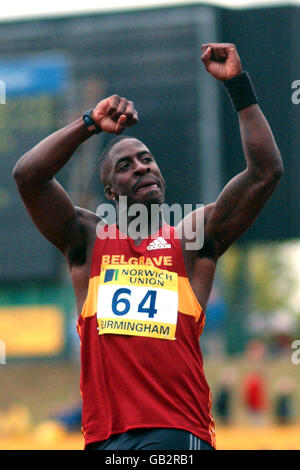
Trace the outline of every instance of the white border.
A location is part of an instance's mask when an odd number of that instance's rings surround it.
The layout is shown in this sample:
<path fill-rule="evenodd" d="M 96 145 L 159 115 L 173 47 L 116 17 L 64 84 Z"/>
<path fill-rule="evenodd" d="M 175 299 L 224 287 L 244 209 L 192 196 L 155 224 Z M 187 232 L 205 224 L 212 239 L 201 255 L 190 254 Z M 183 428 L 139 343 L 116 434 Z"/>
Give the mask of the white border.
<path fill-rule="evenodd" d="M 5 2 L 1 3 L 0 22 L 3 22 L 28 19 L 37 19 L 51 17 L 56 17 L 100 13 L 104 13 L 120 11 L 137 10 L 153 8 L 190 5 L 208 5 L 229 8 L 253 8 L 283 6 L 291 6 L 300 5 L 300 0 L 202 0 L 124 0 L 89 0 L 88 6 L 83 6 L 82 2 L 77 3 L 72 0 L 66 0 L 62 3 L 61 0 L 53 0 L 45 5 L 39 4 L 34 0 L 28 0 L 25 2 L 16 0 L 15 2 Z"/>

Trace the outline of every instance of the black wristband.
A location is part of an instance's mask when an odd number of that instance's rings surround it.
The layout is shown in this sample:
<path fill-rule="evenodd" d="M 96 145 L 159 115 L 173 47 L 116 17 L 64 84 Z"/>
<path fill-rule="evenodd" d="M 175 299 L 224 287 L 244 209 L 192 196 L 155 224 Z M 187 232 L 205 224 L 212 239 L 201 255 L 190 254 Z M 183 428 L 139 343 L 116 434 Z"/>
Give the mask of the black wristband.
<path fill-rule="evenodd" d="M 89 110 L 85 112 L 83 116 L 83 120 L 86 126 L 89 131 L 93 131 L 94 134 L 98 134 L 102 131 L 101 130 L 96 124 L 91 116 L 93 109 L 89 109 Z"/>
<path fill-rule="evenodd" d="M 257 104 L 258 100 L 251 82 L 251 80 L 247 72 L 245 71 L 239 75 L 228 80 L 223 83 L 231 99 L 233 105 L 236 111 L 240 111 L 240 110 L 249 106 L 253 104 Z"/>

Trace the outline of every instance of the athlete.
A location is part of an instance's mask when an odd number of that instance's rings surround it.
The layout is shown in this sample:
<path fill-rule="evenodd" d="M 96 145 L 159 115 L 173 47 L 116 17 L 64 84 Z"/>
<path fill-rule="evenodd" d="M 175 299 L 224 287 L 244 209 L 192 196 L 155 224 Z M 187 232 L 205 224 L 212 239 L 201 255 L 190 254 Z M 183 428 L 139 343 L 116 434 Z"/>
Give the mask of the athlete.
<path fill-rule="evenodd" d="M 164 450 L 215 449 L 214 420 L 211 415 L 211 396 L 204 374 L 199 339 L 205 320 L 205 310 L 211 289 L 218 259 L 242 234 L 253 222 L 273 192 L 283 171 L 282 159 L 269 126 L 260 108 L 248 74 L 243 69 L 235 45 L 224 43 L 210 43 L 202 45 L 202 61 L 207 71 L 218 80 L 223 81 L 238 115 L 240 132 L 246 164 L 245 170 L 233 178 L 221 192 L 216 201 L 191 213 L 176 227 L 169 227 L 160 216 L 157 225 L 151 226 L 143 237 L 132 238 L 120 228 L 120 198 L 126 196 L 129 209 L 136 202 L 149 208 L 164 201 L 165 181 L 151 152 L 140 140 L 120 135 L 129 127 L 138 123 L 138 117 L 133 102 L 115 95 L 104 99 L 82 117 L 49 136 L 24 155 L 17 163 L 13 172 L 20 194 L 33 221 L 44 236 L 65 255 L 73 282 L 79 316 L 78 329 L 81 340 L 81 389 L 83 404 L 82 423 L 86 449 L 160 449 Z M 79 145 L 101 131 L 120 136 L 108 144 L 100 160 L 100 174 L 107 198 L 116 204 L 119 218 L 116 225 L 105 225 L 95 213 L 75 206 L 54 176 L 68 161 Z M 204 244 L 198 250 L 187 248 L 184 228 L 190 224 L 195 228 L 202 215 L 204 220 Z"/>

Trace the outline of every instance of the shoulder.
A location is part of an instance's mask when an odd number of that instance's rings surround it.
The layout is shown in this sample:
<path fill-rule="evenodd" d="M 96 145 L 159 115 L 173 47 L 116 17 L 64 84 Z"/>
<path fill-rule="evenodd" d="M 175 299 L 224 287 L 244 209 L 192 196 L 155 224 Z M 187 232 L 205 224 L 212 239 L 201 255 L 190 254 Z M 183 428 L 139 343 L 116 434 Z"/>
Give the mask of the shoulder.
<path fill-rule="evenodd" d="M 215 202 L 207 205 L 203 205 L 192 212 L 188 216 L 183 219 L 180 225 L 181 232 L 177 233 L 180 239 L 181 248 L 187 275 L 193 286 L 197 285 L 197 291 L 200 297 L 199 290 L 201 286 L 207 286 L 207 283 L 211 281 L 217 262 L 217 246 L 215 241 L 207 228 L 209 224 L 208 222 L 214 210 Z M 197 297 L 202 306 L 206 305 L 207 299 L 206 293 L 203 298 L 203 291 L 200 298 Z"/>
<path fill-rule="evenodd" d="M 99 216 L 98 216 L 93 212 L 87 209 L 76 206 L 75 207 L 76 216 L 78 223 L 79 227 L 88 230 L 88 229 L 96 227 L 100 220 L 101 220 Z"/>
<path fill-rule="evenodd" d="M 86 263 L 88 253 L 92 248 L 94 244 L 96 237 L 96 231 L 97 225 L 101 219 L 93 212 L 89 210 L 76 206 L 75 207 L 76 217 L 80 235 L 76 242 L 71 246 L 69 248 L 66 254 L 66 256 L 70 265 L 82 265 Z"/>
<path fill-rule="evenodd" d="M 204 207 L 204 219 L 206 223 L 209 218 L 215 207 L 215 202 L 208 204 L 205 206 Z"/>
<path fill-rule="evenodd" d="M 188 239 L 190 240 L 193 236 L 202 232 L 205 238 L 205 232 L 208 221 L 213 211 L 215 206 L 215 202 L 205 205 L 203 205 L 195 210 L 191 212 L 183 218 L 176 228 L 179 233 L 180 233 L 183 240 Z"/>
<path fill-rule="evenodd" d="M 208 222 L 216 204 L 214 202 L 209 204 L 204 206 L 204 205 L 191 212 L 180 222 L 176 228 L 184 256 L 192 260 L 198 257 L 205 257 L 216 258 L 216 245 L 210 234 L 208 229 L 209 225 Z"/>

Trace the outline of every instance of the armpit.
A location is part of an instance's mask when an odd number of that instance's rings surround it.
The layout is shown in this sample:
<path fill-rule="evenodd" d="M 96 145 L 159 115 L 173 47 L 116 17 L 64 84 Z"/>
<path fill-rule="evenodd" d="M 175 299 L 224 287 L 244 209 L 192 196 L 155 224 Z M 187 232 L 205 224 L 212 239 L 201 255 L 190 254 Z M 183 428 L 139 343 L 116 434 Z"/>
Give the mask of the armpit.
<path fill-rule="evenodd" d="M 203 246 L 197 253 L 197 257 L 200 258 L 207 258 L 215 260 L 217 259 L 217 245 L 216 241 L 211 238 L 208 238 L 204 240 L 204 242 Z"/>
<path fill-rule="evenodd" d="M 66 254 L 69 263 L 72 267 L 74 265 L 81 266 L 85 264 L 87 260 L 87 242 L 86 238 L 83 238 L 82 241 L 73 246 L 69 248 Z"/>

